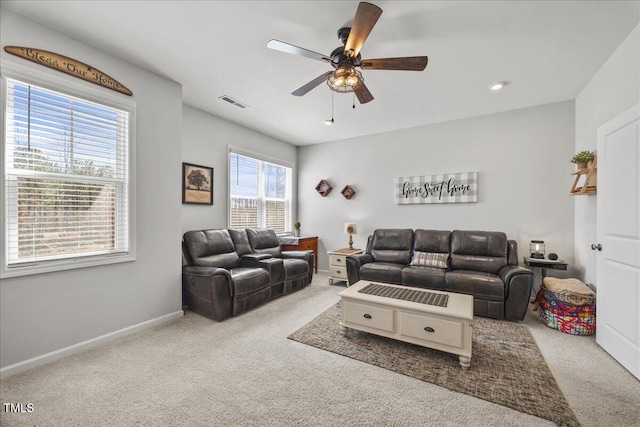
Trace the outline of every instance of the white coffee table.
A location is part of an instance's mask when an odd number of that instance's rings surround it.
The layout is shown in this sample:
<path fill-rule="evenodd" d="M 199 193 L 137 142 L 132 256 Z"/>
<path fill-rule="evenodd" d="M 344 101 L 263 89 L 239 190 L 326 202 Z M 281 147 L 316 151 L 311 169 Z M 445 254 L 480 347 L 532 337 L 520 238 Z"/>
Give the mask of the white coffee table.
<path fill-rule="evenodd" d="M 350 328 L 431 348 L 458 355 L 460 364 L 464 370 L 469 368 L 472 354 L 472 337 L 473 297 L 469 295 L 451 293 L 362 280 L 339 293 L 341 297 L 341 331 L 345 336 Z M 435 303 L 441 302 L 446 299 L 446 306 L 439 306 L 416 301 L 431 300 Z M 381 297 L 380 293 L 389 295 Z"/>

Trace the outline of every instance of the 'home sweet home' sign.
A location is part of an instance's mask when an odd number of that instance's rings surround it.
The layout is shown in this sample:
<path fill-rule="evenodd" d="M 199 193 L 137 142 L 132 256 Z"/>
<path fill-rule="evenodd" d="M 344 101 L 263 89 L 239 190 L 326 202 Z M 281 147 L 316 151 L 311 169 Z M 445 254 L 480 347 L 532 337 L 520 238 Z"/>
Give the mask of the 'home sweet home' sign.
<path fill-rule="evenodd" d="M 462 203 L 477 202 L 478 187 L 477 172 L 467 172 L 426 176 L 406 177 L 399 177 L 396 181 L 396 204 L 426 204 L 449 203 Z"/>

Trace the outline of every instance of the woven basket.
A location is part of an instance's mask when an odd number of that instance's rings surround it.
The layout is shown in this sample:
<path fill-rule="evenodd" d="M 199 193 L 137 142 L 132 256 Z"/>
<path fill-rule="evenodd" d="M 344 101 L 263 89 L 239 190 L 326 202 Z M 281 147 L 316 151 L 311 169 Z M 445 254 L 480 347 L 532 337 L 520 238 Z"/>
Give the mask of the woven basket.
<path fill-rule="evenodd" d="M 546 325 L 561 332 L 574 335 L 592 335 L 595 331 L 596 326 L 595 311 L 595 293 L 583 283 L 575 279 L 566 279 L 546 278 L 543 282 L 543 297 L 540 306 L 541 310 L 540 315 L 541 321 Z"/>

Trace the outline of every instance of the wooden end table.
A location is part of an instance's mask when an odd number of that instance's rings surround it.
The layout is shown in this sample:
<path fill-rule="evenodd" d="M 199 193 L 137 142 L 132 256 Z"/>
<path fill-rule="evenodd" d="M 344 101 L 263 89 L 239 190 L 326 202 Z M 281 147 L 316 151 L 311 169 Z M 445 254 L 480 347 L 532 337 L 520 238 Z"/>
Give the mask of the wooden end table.
<path fill-rule="evenodd" d="M 333 284 L 336 281 L 347 281 L 346 257 L 349 255 L 359 254 L 363 252 L 362 249 L 355 249 L 343 248 L 328 252 L 329 258 L 329 284 Z"/>
<path fill-rule="evenodd" d="M 546 276 L 546 269 L 567 270 L 568 264 L 562 260 L 554 260 L 535 258 L 527 257 L 523 257 L 524 263 L 526 267 L 531 268 L 541 268 L 541 281 L 540 286 L 536 294 L 535 298 L 533 302 L 531 302 L 534 306 L 533 310 L 535 311 L 538 309 L 543 296 L 543 281 Z"/>
<path fill-rule="evenodd" d="M 281 251 L 294 251 L 311 250 L 314 252 L 315 260 L 315 265 L 314 270 L 317 275 L 318 269 L 318 237 L 316 236 L 301 237 L 291 236 L 287 236 L 285 237 L 280 237 L 281 247 Z"/>

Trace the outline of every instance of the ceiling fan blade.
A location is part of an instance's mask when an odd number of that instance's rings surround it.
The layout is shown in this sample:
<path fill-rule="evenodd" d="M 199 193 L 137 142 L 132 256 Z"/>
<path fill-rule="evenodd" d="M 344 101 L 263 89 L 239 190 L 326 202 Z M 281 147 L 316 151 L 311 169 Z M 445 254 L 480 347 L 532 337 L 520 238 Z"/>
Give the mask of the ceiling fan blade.
<path fill-rule="evenodd" d="M 428 56 L 419 56 L 417 57 L 385 58 L 379 59 L 373 59 L 361 60 L 360 64 L 362 69 L 394 70 L 422 71 L 426 68 L 428 61 Z"/>
<path fill-rule="evenodd" d="M 360 2 L 345 46 L 345 53 L 347 52 L 352 57 L 356 57 L 361 49 L 374 26 L 382 13 L 382 9 L 377 6 L 370 3 Z"/>
<path fill-rule="evenodd" d="M 372 101 L 374 98 L 364 83 L 365 82 L 361 82 L 361 83 L 354 91 L 360 103 L 363 104 Z"/>
<path fill-rule="evenodd" d="M 278 40 L 272 39 L 267 43 L 267 47 L 271 49 L 295 55 L 302 56 L 309 58 L 331 63 L 332 62 L 331 58 L 316 52 L 306 49 L 284 42 Z"/>
<path fill-rule="evenodd" d="M 309 82 L 293 92 L 292 91 L 292 95 L 297 96 L 302 96 L 304 95 L 322 83 L 326 81 L 328 77 L 333 71 L 328 71 Z"/>

